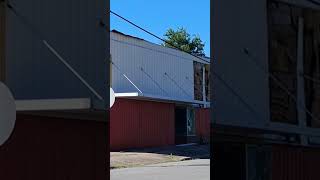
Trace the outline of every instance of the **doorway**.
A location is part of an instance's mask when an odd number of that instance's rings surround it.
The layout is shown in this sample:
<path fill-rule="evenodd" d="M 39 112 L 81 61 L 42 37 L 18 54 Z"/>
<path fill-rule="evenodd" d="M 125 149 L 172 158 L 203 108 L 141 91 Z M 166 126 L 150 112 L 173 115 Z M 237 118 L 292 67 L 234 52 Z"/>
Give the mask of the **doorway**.
<path fill-rule="evenodd" d="M 186 126 L 187 122 L 187 111 L 186 107 L 177 106 L 175 109 L 175 144 L 183 144 L 187 143 L 187 130 Z"/>
<path fill-rule="evenodd" d="M 175 144 L 180 144 L 193 143 L 198 142 L 198 140 L 196 136 L 195 119 L 195 111 L 193 107 L 189 106 L 176 106 L 175 111 Z"/>
<path fill-rule="evenodd" d="M 215 143 L 212 145 L 213 149 L 213 156 L 212 160 L 213 174 L 213 179 L 229 179 L 246 180 L 246 153 L 245 146 L 244 144 L 226 143 Z"/>

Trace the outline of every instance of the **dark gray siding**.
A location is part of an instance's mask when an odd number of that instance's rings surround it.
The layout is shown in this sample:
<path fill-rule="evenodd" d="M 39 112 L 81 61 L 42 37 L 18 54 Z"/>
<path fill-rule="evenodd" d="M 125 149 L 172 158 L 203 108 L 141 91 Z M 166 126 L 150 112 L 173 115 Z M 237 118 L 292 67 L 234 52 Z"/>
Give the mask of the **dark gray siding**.
<path fill-rule="evenodd" d="M 245 47 L 254 55 L 255 59 L 264 70 L 268 69 L 267 61 L 268 51 L 266 17 L 266 1 L 255 1 L 247 0 L 243 1 L 231 0 L 224 0 L 222 1 L 212 1 L 212 38 L 212 42 L 211 46 L 214 50 L 211 57 L 214 58 L 212 66 L 214 74 L 212 74 L 213 80 L 213 105 L 214 111 L 212 119 L 215 123 L 238 126 L 249 126 L 262 127 L 269 121 L 268 82 L 268 77 L 263 70 L 259 69 L 253 61 L 244 52 Z"/>
<path fill-rule="evenodd" d="M 32 26 L 40 32 L 45 40 L 54 47 L 57 52 L 97 91 L 100 95 L 107 99 L 108 85 L 107 79 L 109 68 L 106 60 L 109 53 L 109 31 L 99 26 L 100 18 L 109 26 L 109 7 L 106 0 L 57 0 L 53 1 L 49 0 L 16 0 L 11 1 L 16 10 L 23 18 L 16 16 L 11 10 L 7 9 L 7 50 L 6 54 L 7 62 L 7 83 L 14 95 L 16 99 L 32 99 L 55 98 L 79 98 L 94 97 L 92 93 L 79 81 L 73 73 L 66 68 L 42 42 L 36 31 L 32 30 Z M 33 25 L 27 25 L 28 22 Z"/>

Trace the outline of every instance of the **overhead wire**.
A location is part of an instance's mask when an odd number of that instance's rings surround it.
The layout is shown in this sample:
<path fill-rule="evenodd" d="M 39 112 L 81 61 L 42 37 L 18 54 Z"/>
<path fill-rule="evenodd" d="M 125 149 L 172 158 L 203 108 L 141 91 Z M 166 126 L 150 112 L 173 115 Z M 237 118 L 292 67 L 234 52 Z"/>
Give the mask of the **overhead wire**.
<path fill-rule="evenodd" d="M 238 98 L 241 103 L 251 112 L 251 114 L 255 116 L 255 118 L 260 118 L 260 116 L 256 111 L 239 93 L 224 80 L 221 75 L 214 71 L 213 70 L 213 74 L 223 85 L 224 86 L 237 98 Z M 128 23 L 137 28 L 158 39 L 168 44 L 174 48 L 180 51 L 188 54 L 202 61 L 207 61 L 200 57 L 193 54 L 185 51 L 173 44 L 160 37 L 153 33 L 127 19 L 111 10 L 110 10 L 109 14 L 110 13 L 114 15 Z M 212 62 L 212 57 L 210 59 Z M 215 123 L 215 121 L 212 122 Z"/>
<path fill-rule="evenodd" d="M 111 38 L 110 39 L 110 40 L 115 42 L 127 45 L 149 50 L 155 52 L 168 55 L 171 56 L 173 56 L 186 61 L 193 62 L 194 60 L 195 59 L 191 59 L 187 58 L 177 55 L 169 53 L 163 51 L 157 50 L 143 46 L 131 43 L 126 42 L 124 41 Z M 166 94 L 169 95 L 167 91 L 165 91 L 155 79 L 151 77 L 151 75 L 147 73 L 144 69 L 141 69 L 143 67 L 140 67 L 140 69 L 158 88 Z M 180 89 L 182 87 L 178 86 L 176 86 Z M 190 94 L 187 95 L 190 96 Z M 183 91 L 185 91 L 184 89 Z"/>
<path fill-rule="evenodd" d="M 115 42 L 127 45 L 149 50 L 155 52 L 168 55 L 171 56 L 173 56 L 186 61 L 193 62 L 194 62 L 194 59 L 192 59 L 188 58 L 173 54 L 151 48 L 146 47 L 141 45 L 139 45 L 132 43 L 126 42 L 122 40 L 118 40 L 113 38 L 110 38 L 110 40 Z M 157 83 L 148 73 L 148 77 L 160 88 L 158 81 Z M 195 84 L 194 83 L 190 81 L 190 79 L 186 77 L 187 82 L 191 84 Z M 208 63 L 207 61 L 204 63 Z M 162 90 L 163 92 L 163 88 L 161 88 Z M 168 94 L 167 91 L 166 94 Z"/>
<path fill-rule="evenodd" d="M 102 97 L 78 74 L 76 74 L 73 72 L 77 72 L 69 65 L 68 67 L 68 63 L 56 52 L 48 42 L 48 41 L 44 40 L 42 33 L 30 23 L 29 22 L 26 18 L 18 13 L 15 7 L 12 6 L 12 4 L 7 3 L 7 7 L 18 17 L 27 25 L 31 28 L 34 33 L 40 37 L 44 45 L 65 65 L 69 70 L 75 74 L 86 87 L 96 96 L 100 99 L 102 99 Z M 203 61 L 207 61 L 191 53 L 181 50 L 181 48 L 177 47 L 171 43 L 156 35 L 133 23 L 125 18 L 124 18 L 118 14 L 111 11 L 109 12 L 113 14 L 127 22 L 145 32 L 170 45 L 174 48 L 190 55 Z M 222 77 L 215 72 L 212 73 L 224 84 L 224 86 L 228 89 L 252 112 L 256 115 L 256 111 L 247 103 L 246 102 L 229 84 L 224 81 Z M 139 88 L 135 86 L 133 82 L 131 82 L 138 90 Z M 142 93 L 141 89 L 139 91 Z M 170 79 L 172 78 L 169 75 Z M 176 86 L 180 87 L 179 85 Z M 114 62 L 113 65 L 115 65 Z"/>
<path fill-rule="evenodd" d="M 251 56 L 250 52 L 245 47 L 244 52 L 249 58 L 249 59 L 253 60 L 254 64 L 261 70 L 266 73 L 268 77 L 269 77 L 282 89 L 297 103 L 297 105 L 304 109 L 308 115 L 317 120 L 318 118 L 310 111 L 303 105 L 297 99 L 284 84 L 275 77 L 272 73 L 268 72 L 266 72 L 262 66 L 253 58 Z M 147 30 L 127 19 L 117 13 L 110 11 L 110 13 L 116 16 L 134 26 L 152 36 L 168 44 L 176 49 L 189 54 L 201 60 L 206 61 L 200 57 L 193 54 L 185 51 L 173 44 L 162 38 Z M 247 103 L 246 102 L 235 90 L 226 83 L 221 76 L 220 76 L 215 72 L 213 72 L 214 75 L 234 94 L 249 110 L 255 114 L 256 114 L 256 111 Z M 318 4 L 316 5 L 320 5 L 320 3 L 316 1 L 312 0 L 307 0 L 309 1 Z"/>
<path fill-rule="evenodd" d="M 126 42 L 121 40 L 113 39 L 115 38 L 110 38 L 110 40 L 118 43 L 123 44 L 130 46 L 132 46 L 140 48 L 149 50 L 155 52 L 171 56 L 176 57 L 183 60 L 191 62 L 195 61 L 193 60 L 195 59 L 187 58 L 182 56 L 176 55 L 175 54 L 162 51 L 151 48 L 146 47 L 141 45 L 139 45 L 132 43 Z M 205 62 L 203 63 L 210 63 L 206 60 L 204 60 Z"/>
<path fill-rule="evenodd" d="M 35 35 L 37 35 L 44 45 L 59 59 L 73 74 L 88 88 L 98 99 L 103 100 L 102 96 L 97 93 L 91 85 L 69 64 L 53 47 L 47 40 L 45 40 L 44 36 L 33 24 L 29 22 L 27 18 L 20 14 L 14 6 L 8 2 L 7 7 L 26 25 L 28 26 Z M 127 77 L 125 73 L 121 74 L 141 93 L 143 92 Z M 179 88 L 185 93 L 187 94 L 184 89 L 179 86 L 171 77 L 166 74 L 177 86 Z M 118 71 L 122 72 L 118 66 L 113 62 L 112 61 L 112 65 L 116 67 Z M 158 87 L 160 85 L 152 79 L 154 78 L 151 78 Z M 169 55 L 173 55 L 174 54 L 164 53 L 166 52 L 161 52 Z M 187 58 L 180 57 L 178 58 L 185 59 L 186 61 Z M 148 31 L 147 31 L 144 31 L 150 34 L 152 33 Z M 206 60 L 202 59 L 200 60 L 207 62 Z M 161 90 L 167 93 L 168 92 L 164 91 L 161 87 Z"/>
<path fill-rule="evenodd" d="M 141 46 L 135 44 L 129 43 L 122 41 L 114 39 L 109 38 L 111 39 L 111 40 L 116 42 L 125 44 L 133 46 L 142 48 L 157 52 L 173 56 L 175 56 L 182 59 L 190 61 L 194 62 L 193 61 L 195 60 L 185 58 L 180 56 L 175 55 L 161 51 L 152 49 L 150 48 L 148 48 Z M 177 87 L 185 94 L 188 96 L 192 96 L 190 94 L 185 91 L 187 90 L 185 90 L 180 86 L 178 84 L 174 79 L 167 74 L 165 72 L 165 75 L 169 77 L 169 78 L 175 85 Z M 147 34 L 154 34 L 146 30 L 144 31 L 149 33 Z M 203 59 L 199 59 L 202 61 L 207 62 L 207 61 Z M 159 85 L 158 81 L 157 83 L 156 81 L 157 86 Z M 173 48 L 178 50 L 180 51 L 182 51 L 176 48 Z M 119 16 L 121 15 L 116 14 Z M 197 56 L 193 56 L 196 57 L 197 59 Z M 152 79 L 153 81 L 155 80 L 153 79 Z"/>

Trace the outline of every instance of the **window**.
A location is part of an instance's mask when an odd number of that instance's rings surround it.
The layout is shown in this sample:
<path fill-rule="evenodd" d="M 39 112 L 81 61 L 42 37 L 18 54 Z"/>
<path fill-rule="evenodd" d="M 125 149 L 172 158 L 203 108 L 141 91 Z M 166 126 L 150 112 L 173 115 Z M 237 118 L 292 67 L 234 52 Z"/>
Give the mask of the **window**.
<path fill-rule="evenodd" d="M 297 97 L 297 76 L 301 76 L 304 81 L 304 96 L 306 108 L 317 118 L 312 118 L 306 111 L 307 126 L 320 128 L 320 123 L 318 120 L 320 116 L 320 37 L 320 11 L 304 7 L 276 2 L 269 0 L 268 3 L 268 15 L 269 37 L 269 71 L 278 78 L 277 79 L 283 83 L 289 91 Z M 271 79 L 270 80 L 270 102 L 271 120 L 273 121 L 293 124 L 297 124 L 297 105 L 294 100 Z M 298 52 L 303 52 L 303 73 L 297 71 Z M 298 38 L 303 39 L 299 45 L 298 43 Z M 299 26 L 303 26 L 303 30 L 299 31 Z M 301 49 L 297 50 L 299 46 Z"/>
<path fill-rule="evenodd" d="M 203 101 L 203 66 L 202 64 L 198 62 L 194 62 L 193 64 L 194 70 L 194 96 L 195 100 L 202 101 Z"/>
<path fill-rule="evenodd" d="M 189 108 L 191 107 L 187 108 L 187 134 L 188 136 L 192 136 L 195 135 L 195 112 L 194 108 Z"/>
<path fill-rule="evenodd" d="M 297 97 L 297 49 L 299 18 L 301 15 L 301 9 L 287 4 L 272 1 L 268 1 L 268 18 L 269 40 L 269 72 L 273 74 L 293 95 Z M 281 89 L 278 83 L 271 78 L 269 79 L 270 87 L 270 103 L 271 121 L 294 124 L 297 124 L 297 110 L 296 103 L 285 90 Z"/>
<path fill-rule="evenodd" d="M 320 11 L 317 11 L 309 9 L 305 9 L 303 14 L 304 24 L 304 32 L 303 36 L 304 42 L 304 74 L 305 96 L 305 101 L 307 109 L 315 115 L 319 120 L 320 116 L 320 74 L 320 15 Z M 309 126 L 318 128 L 320 127 L 320 123 L 318 120 L 314 119 L 306 113 L 308 127 Z"/>

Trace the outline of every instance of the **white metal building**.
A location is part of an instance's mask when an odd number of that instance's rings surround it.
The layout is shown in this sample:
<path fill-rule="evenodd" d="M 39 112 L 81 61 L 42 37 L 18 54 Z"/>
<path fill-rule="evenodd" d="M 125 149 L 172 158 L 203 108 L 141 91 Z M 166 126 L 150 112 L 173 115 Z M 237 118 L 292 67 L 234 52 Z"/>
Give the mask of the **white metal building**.
<path fill-rule="evenodd" d="M 116 95 L 115 105 L 111 108 L 110 119 L 110 145 L 111 149 L 119 150 L 129 148 L 133 148 L 164 146 L 193 142 L 197 142 L 202 138 L 208 138 L 209 134 L 209 112 L 207 108 L 209 104 L 206 92 L 206 84 L 204 79 L 208 79 L 208 72 L 209 58 L 203 58 L 200 59 L 181 51 L 148 42 L 142 39 L 123 34 L 117 31 L 112 31 L 110 35 L 110 41 L 112 77 L 111 86 L 114 90 Z"/>
<path fill-rule="evenodd" d="M 113 30 L 110 35 L 110 41 L 112 61 L 112 86 L 117 96 L 138 96 L 144 98 L 158 99 L 162 100 L 171 101 L 186 102 L 196 104 L 210 104 L 204 99 L 203 101 L 195 100 L 194 89 L 194 62 L 199 62 L 206 65 L 210 63 L 208 58 L 197 58 L 188 54 L 175 49 L 166 47 L 145 41 L 145 40 L 123 34 Z M 205 85 L 203 82 L 203 88 Z"/>

